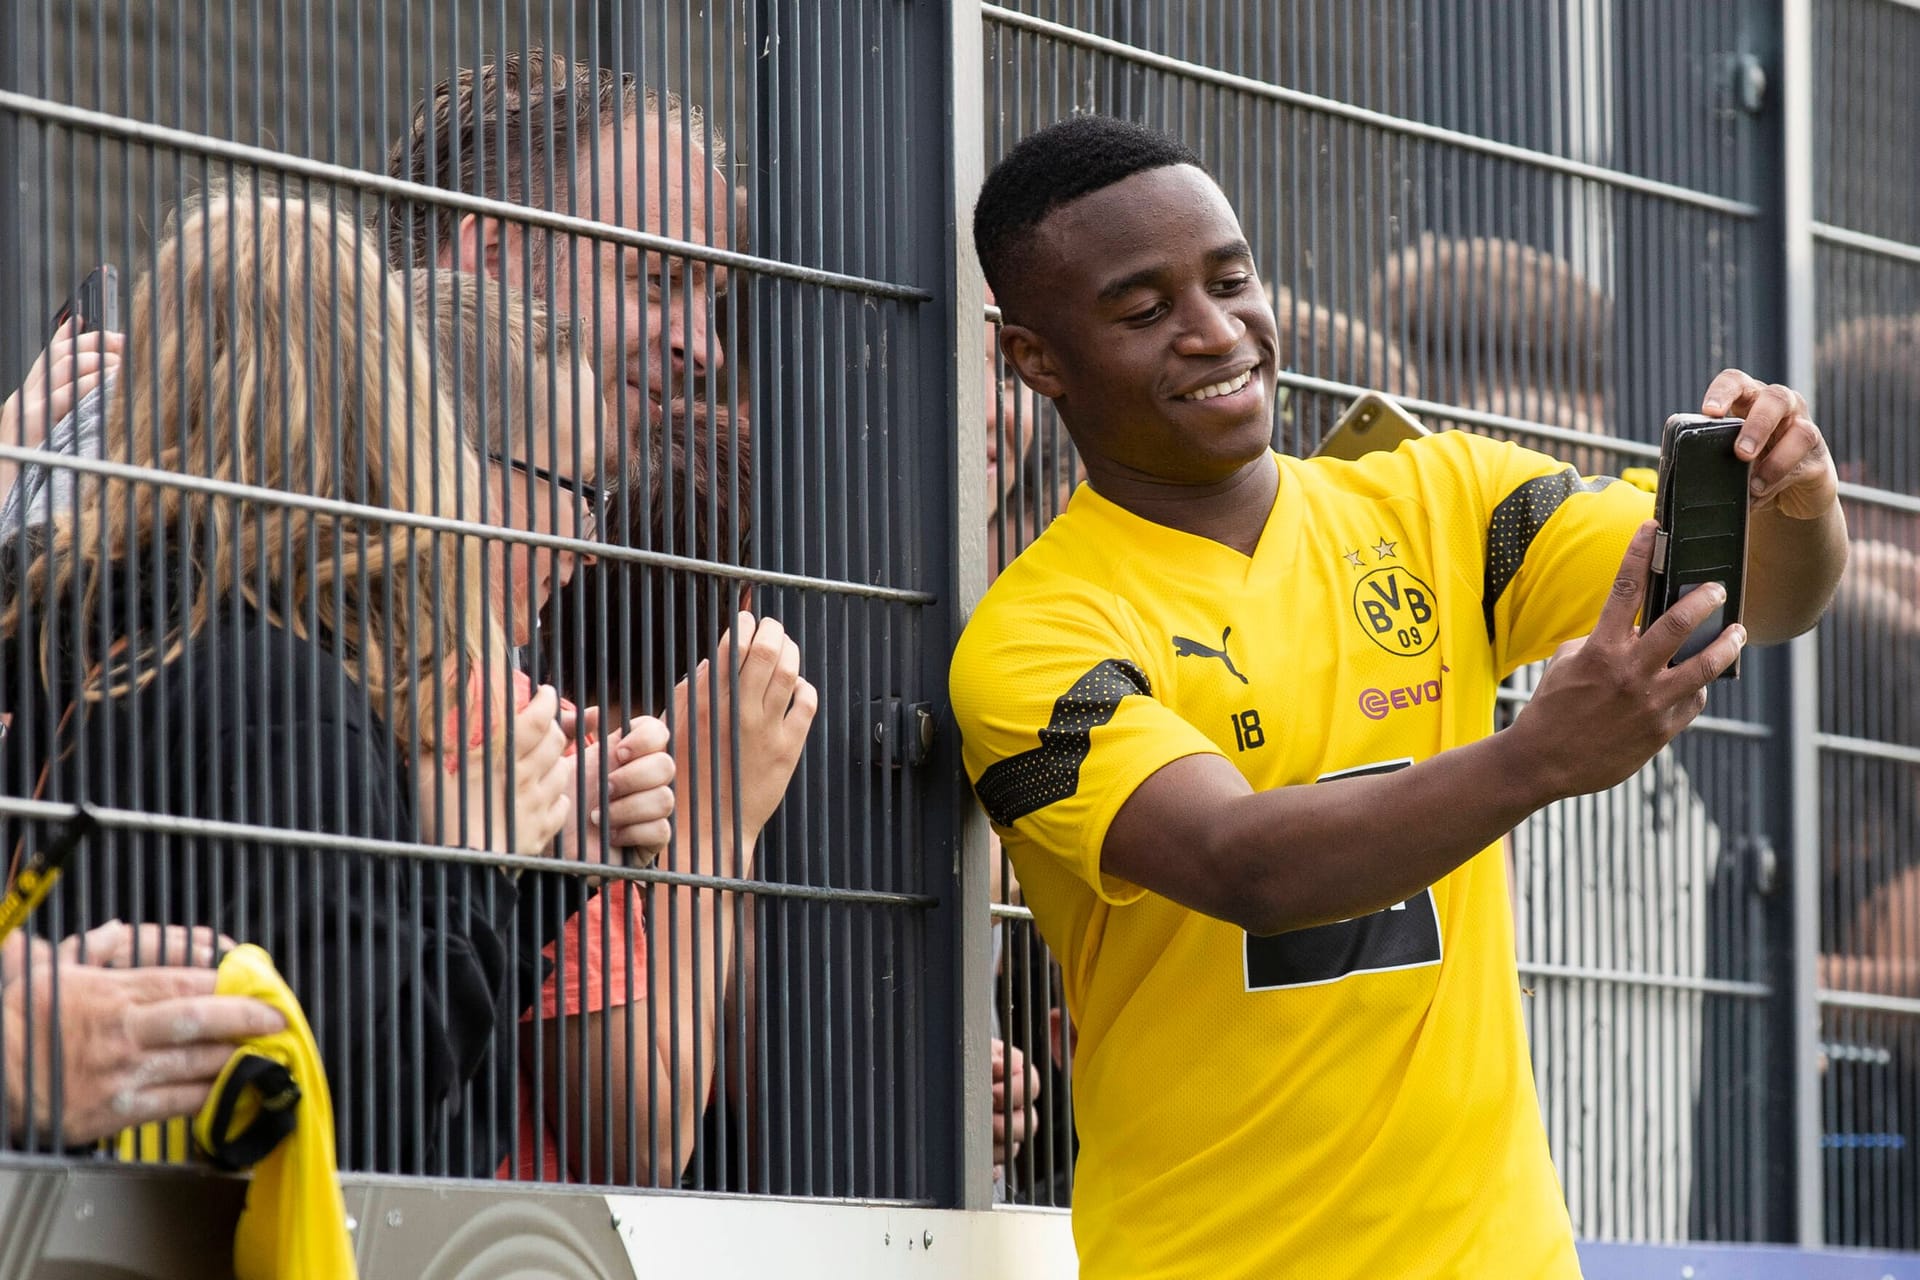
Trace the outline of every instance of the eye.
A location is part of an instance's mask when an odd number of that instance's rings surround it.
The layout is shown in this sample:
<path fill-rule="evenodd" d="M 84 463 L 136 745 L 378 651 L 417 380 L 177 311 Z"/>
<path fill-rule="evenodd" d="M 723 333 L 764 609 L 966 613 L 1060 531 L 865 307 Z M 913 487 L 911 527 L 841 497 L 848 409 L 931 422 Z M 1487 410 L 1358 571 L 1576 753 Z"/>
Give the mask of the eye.
<path fill-rule="evenodd" d="M 1253 283 L 1254 279 L 1252 273 L 1240 272 L 1216 281 L 1213 287 L 1215 293 L 1224 296 L 1230 296 L 1240 293 Z"/>
<path fill-rule="evenodd" d="M 1166 314 L 1168 308 L 1166 303 L 1157 301 L 1145 308 L 1123 317 L 1123 323 L 1135 327 L 1147 327 Z"/>

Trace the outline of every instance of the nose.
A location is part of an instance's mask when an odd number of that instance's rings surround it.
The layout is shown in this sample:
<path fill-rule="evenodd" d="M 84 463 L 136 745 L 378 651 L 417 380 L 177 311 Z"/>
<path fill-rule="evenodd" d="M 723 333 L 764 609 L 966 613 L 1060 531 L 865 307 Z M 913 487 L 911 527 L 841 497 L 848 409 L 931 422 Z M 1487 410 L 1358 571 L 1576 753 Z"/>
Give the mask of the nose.
<path fill-rule="evenodd" d="M 582 560 L 591 564 L 593 557 L 577 556 L 572 552 L 556 550 L 553 557 L 552 570 L 552 590 L 557 591 L 565 587 L 571 582 L 578 565 Z"/>
<path fill-rule="evenodd" d="M 1228 299 L 1220 299 L 1202 291 L 1199 296 L 1185 308 L 1184 326 L 1177 341 L 1181 354 L 1202 355 L 1217 355 L 1232 351 L 1246 331 L 1246 324 L 1233 310 Z"/>
<path fill-rule="evenodd" d="M 667 327 L 671 348 L 672 369 L 681 378 L 702 378 L 724 367 L 724 356 L 713 334 L 710 312 L 705 298 L 698 291 L 673 298 Z"/>

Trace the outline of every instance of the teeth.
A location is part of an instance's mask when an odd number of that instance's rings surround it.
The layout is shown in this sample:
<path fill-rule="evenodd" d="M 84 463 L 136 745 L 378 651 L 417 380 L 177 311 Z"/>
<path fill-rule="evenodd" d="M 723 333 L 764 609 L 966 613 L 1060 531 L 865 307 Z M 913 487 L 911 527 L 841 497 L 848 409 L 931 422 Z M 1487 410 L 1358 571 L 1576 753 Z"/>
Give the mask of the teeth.
<path fill-rule="evenodd" d="M 1233 379 L 1208 386 L 1182 397 L 1190 401 L 1201 401 L 1234 393 L 1246 386 L 1251 378 L 1253 370 L 1249 369 Z"/>

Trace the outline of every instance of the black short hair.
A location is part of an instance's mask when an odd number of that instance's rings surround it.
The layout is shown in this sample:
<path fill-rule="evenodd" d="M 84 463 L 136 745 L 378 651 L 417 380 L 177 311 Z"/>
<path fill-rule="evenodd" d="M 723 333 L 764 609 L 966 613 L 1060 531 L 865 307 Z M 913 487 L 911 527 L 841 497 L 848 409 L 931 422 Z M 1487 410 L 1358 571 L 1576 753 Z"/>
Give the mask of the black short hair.
<path fill-rule="evenodd" d="M 1015 302 L 1022 265 L 1020 259 L 1035 229 L 1052 210 L 1149 169 L 1183 165 L 1206 168 L 1192 151 L 1173 137 L 1115 117 L 1086 114 L 1049 127 L 1022 139 L 988 174 L 973 209 L 973 233 L 978 256 L 989 285 L 1004 307 Z"/>

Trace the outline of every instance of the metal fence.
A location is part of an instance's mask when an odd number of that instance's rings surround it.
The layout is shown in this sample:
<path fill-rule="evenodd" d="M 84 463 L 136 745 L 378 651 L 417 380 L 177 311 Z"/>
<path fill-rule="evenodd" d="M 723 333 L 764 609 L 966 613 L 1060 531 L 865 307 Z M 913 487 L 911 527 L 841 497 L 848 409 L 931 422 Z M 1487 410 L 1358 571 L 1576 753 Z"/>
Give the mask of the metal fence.
<path fill-rule="evenodd" d="M 1601 471 L 1649 464 L 1660 423 L 1731 363 L 1811 389 L 1843 470 L 1861 555 L 1820 639 L 1753 656 L 1694 731 L 1624 788 L 1538 814 L 1511 838 L 1518 966 L 1545 1120 L 1578 1232 L 1602 1239 L 1771 1239 L 1920 1248 L 1920 887 L 1910 669 L 1920 577 L 1908 423 L 1920 405 L 1920 198 L 1901 56 L 1920 43 L 1920 11 L 1897 0 L 1650 6 L 1610 0 L 1332 0 L 904 5 L 892 0 L 272 5 L 163 10 L 119 0 L 33 1 L 0 11 L 0 239 L 0 386 L 26 379 L 55 306 L 96 263 L 118 263 L 132 330 L 102 449 L 28 454 L 51 423 L 8 426 L 0 461 L 80 478 L 69 529 L 113 549 L 98 608 L 75 592 L 46 595 L 37 616 L 107 640 L 173 619 L 178 585 L 218 576 L 207 548 L 254 531 L 252 572 L 213 594 L 214 636 L 392 616 L 415 583 L 435 628 L 471 598 L 499 624 L 470 661 L 480 689 L 553 681 L 578 705 L 668 717 L 681 748 L 676 837 L 652 866 L 602 848 L 584 821 L 603 782 L 576 753 L 574 844 L 601 860 L 532 859 L 514 841 L 526 819 L 485 766 L 437 788 L 502 804 L 459 839 L 408 821 L 294 821 L 399 766 L 389 752 L 322 739 L 351 694 L 259 655 L 83 733 L 43 788 L 16 765 L 0 805 L 13 835 L 44 842 L 83 798 L 102 823 L 37 929 L 58 940 L 120 915 L 268 937 L 317 1015 L 349 1168 L 953 1205 L 1071 1203 L 1071 1037 L 1052 963 L 966 794 L 944 696 L 946 654 L 982 584 L 1047 523 L 1079 477 L 1058 423 L 1000 367 L 964 229 L 980 174 L 1024 134 L 1076 112 L 1112 112 L 1179 133 L 1214 168 L 1272 285 L 1283 341 L 1281 448 L 1308 451 L 1361 387 L 1388 389 L 1432 422 L 1519 439 Z M 718 639 L 740 603 L 785 623 L 820 702 L 784 797 L 755 846 L 752 795 L 783 768 L 764 724 L 674 693 L 738 660 Z M 240 350 L 380 357 L 385 410 L 352 431 L 337 388 L 279 380 L 310 438 L 216 455 L 213 405 L 238 397 Z M 280 277 L 238 271 L 269 203 L 345 218 L 347 265 L 267 248 Z M 413 452 L 452 457 L 473 419 L 481 483 L 406 504 L 368 477 Z M 204 750 L 227 690 L 307 735 L 257 760 Z M 486 1015 L 435 1093 L 422 1046 L 470 979 Z M 597 80 L 555 99 L 532 49 L 656 95 L 633 111 L 596 106 Z M 59 1109 L 21 1123 L 13 1092 L 0 1147 L 20 1161 L 74 1146 Z M 12 533 L 0 555 L 13 588 L 79 554 Z M 470 126 L 420 105 L 477 68 Z M 173 211 L 225 188 L 246 236 Z M 300 593 L 344 547 L 359 570 L 330 579 L 331 614 Z M 370 253 L 402 309 L 330 304 L 380 293 L 354 273 Z M 294 809 L 259 790 L 265 761 L 292 771 Z M 13 978 L 31 989 L 74 978 L 45 956 Z M 48 744 L 23 725 L 0 752 L 36 760 Z M 173 311 L 138 310 L 132 285 L 146 273 Z M 35 655 L 15 646 L 6 679 L 34 688 Z M 564 377 L 574 350 L 594 366 L 596 395 Z M 29 525 L 63 505 L 58 480 L 26 509 Z M 206 772 L 225 805 L 173 793 Z M 397 543 L 419 572 L 365 568 Z M 514 717 L 486 709 L 480 728 L 511 738 Z M 448 698 L 409 723 L 445 723 Z"/>

